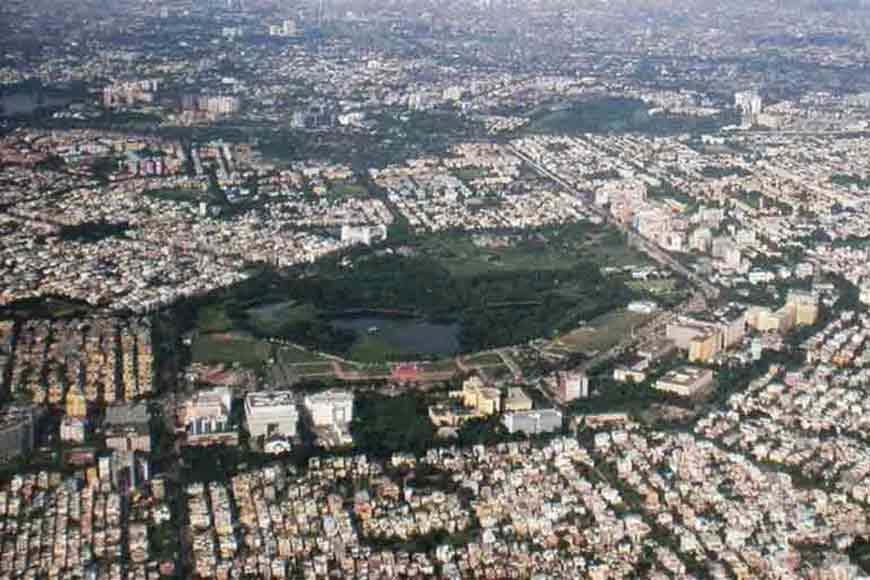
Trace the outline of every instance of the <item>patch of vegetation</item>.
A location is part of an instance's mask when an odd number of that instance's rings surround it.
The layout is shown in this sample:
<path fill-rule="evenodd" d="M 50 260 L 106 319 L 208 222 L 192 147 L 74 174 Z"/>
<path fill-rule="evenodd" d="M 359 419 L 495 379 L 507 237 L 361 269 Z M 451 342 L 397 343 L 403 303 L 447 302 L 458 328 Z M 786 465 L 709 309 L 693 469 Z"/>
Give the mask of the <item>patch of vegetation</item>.
<path fill-rule="evenodd" d="M 859 189 L 870 189 L 870 180 L 856 175 L 848 174 L 838 173 L 832 175 L 830 179 L 831 183 L 845 187 L 855 186 Z"/>
<path fill-rule="evenodd" d="M 177 188 L 173 189 L 157 189 L 144 191 L 144 195 L 157 199 L 176 202 L 182 202 L 197 203 L 201 201 L 215 202 L 214 196 L 205 190 L 199 190 L 187 188 Z"/>
<path fill-rule="evenodd" d="M 43 318 L 53 319 L 77 317 L 83 317 L 93 314 L 94 308 L 87 303 L 63 297 L 40 297 L 26 299 L 17 301 L 0 308 L 0 317 L 16 319 Z"/>
<path fill-rule="evenodd" d="M 399 451 L 417 453 L 423 453 L 435 443 L 435 431 L 428 417 L 428 400 L 414 392 L 392 397 L 374 394 L 365 394 L 355 400 L 354 420 L 351 427 L 356 447 L 371 455 L 385 457 Z"/>
<path fill-rule="evenodd" d="M 220 304 L 210 304 L 198 310 L 197 315 L 196 328 L 202 333 L 226 332 L 233 328 L 233 322 L 227 313 L 225 308 Z"/>
<path fill-rule="evenodd" d="M 465 360 L 465 364 L 472 366 L 484 366 L 499 365 L 503 364 L 501 357 L 495 353 L 486 353 L 470 357 Z"/>
<path fill-rule="evenodd" d="M 282 274 L 266 269 L 257 278 L 227 291 L 198 317 L 201 330 L 224 331 L 230 319 L 235 330 L 250 332 L 255 336 L 280 338 L 320 351 L 331 352 L 369 363 L 399 359 L 415 354 L 383 336 L 368 337 L 330 322 L 333 317 L 346 316 L 350 311 L 384 311 L 385 316 L 398 312 L 432 322 L 457 323 L 460 352 L 471 352 L 523 342 L 574 328 L 581 321 L 600 316 L 638 297 L 618 276 L 603 277 L 598 265 L 625 265 L 646 263 L 645 257 L 626 246 L 619 232 L 590 224 L 574 224 L 530 233 L 505 234 L 511 241 L 504 247 L 480 247 L 466 234 L 432 236 L 413 242 L 414 253 L 403 255 L 354 249 L 345 255 L 328 256 L 315 265 Z"/>
<path fill-rule="evenodd" d="M 730 167 L 706 165 L 701 169 L 701 173 L 704 177 L 711 178 L 720 178 L 734 176 L 745 177 L 751 174 L 749 171 L 739 167 Z"/>
<path fill-rule="evenodd" d="M 716 131 L 725 125 L 733 123 L 733 119 L 727 115 L 700 118 L 669 115 L 650 115 L 648 105 L 639 99 L 607 96 L 574 102 L 556 109 L 534 114 L 527 130 L 534 133 L 558 133 L 567 134 L 588 133 L 635 132 L 659 135 L 667 135 L 679 133 L 700 133 Z"/>
<path fill-rule="evenodd" d="M 351 197 L 364 198 L 369 197 L 368 189 L 362 185 L 349 182 L 338 182 L 330 185 L 328 189 L 331 196 L 336 197 Z"/>
<path fill-rule="evenodd" d="M 573 352 L 581 352 L 604 351 L 614 346 L 632 330 L 650 319 L 652 315 L 634 313 L 627 310 L 617 310 L 603 315 L 592 320 L 585 326 L 572 331 L 558 339 L 558 344 Z"/>
<path fill-rule="evenodd" d="M 299 304 L 295 301 L 291 301 L 254 308 L 247 311 L 249 321 L 254 332 L 264 336 L 282 336 L 288 329 L 311 323 L 316 320 L 319 315 L 317 308 L 310 304 Z"/>
<path fill-rule="evenodd" d="M 62 226 L 59 233 L 60 238 L 67 241 L 78 241 L 88 243 L 97 242 L 106 238 L 123 236 L 129 228 L 129 224 L 125 222 L 116 224 L 101 221 L 99 222 L 84 222 L 80 224 L 67 226 Z"/>
<path fill-rule="evenodd" d="M 761 209 L 762 205 L 766 208 L 776 208 L 782 213 L 791 213 L 792 207 L 786 203 L 766 196 L 758 191 L 751 191 L 741 190 L 739 194 L 740 199 L 749 206 L 756 209 Z"/>
<path fill-rule="evenodd" d="M 272 355 L 272 349 L 270 344 L 255 339 L 213 334 L 198 336 L 191 346 L 191 362 L 232 364 L 237 363 L 244 366 L 256 369 L 261 368 Z"/>
<path fill-rule="evenodd" d="M 378 363 L 387 360 L 394 360 L 399 361 L 413 354 L 396 348 L 376 335 L 365 335 L 357 340 L 350 351 L 350 357 L 352 360 L 364 363 Z"/>
<path fill-rule="evenodd" d="M 670 181 L 662 180 L 657 186 L 647 184 L 647 195 L 651 198 L 655 198 L 660 199 L 669 198 L 684 204 L 690 204 L 695 201 L 687 194 L 673 185 Z"/>

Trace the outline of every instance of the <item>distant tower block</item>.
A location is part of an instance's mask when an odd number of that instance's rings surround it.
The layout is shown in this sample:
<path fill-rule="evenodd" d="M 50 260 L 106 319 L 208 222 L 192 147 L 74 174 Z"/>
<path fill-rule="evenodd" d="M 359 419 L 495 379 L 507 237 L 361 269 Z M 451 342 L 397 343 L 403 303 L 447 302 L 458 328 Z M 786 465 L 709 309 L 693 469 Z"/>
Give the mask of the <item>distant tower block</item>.
<path fill-rule="evenodd" d="M 744 91 L 735 94 L 735 106 L 740 112 L 742 117 L 742 121 L 744 125 L 750 126 L 756 123 L 763 110 L 763 102 L 761 97 L 756 91 Z"/>

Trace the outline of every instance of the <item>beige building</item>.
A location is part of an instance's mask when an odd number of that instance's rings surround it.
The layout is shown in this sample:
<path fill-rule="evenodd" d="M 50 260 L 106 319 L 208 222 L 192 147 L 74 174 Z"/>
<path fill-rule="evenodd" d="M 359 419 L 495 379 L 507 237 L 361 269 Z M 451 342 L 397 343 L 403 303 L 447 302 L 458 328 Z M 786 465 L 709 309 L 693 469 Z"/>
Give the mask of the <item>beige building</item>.
<path fill-rule="evenodd" d="M 786 306 L 794 308 L 795 312 L 795 325 L 798 326 L 814 324 L 818 318 L 819 312 L 819 303 L 818 296 L 810 292 L 795 290 L 791 290 L 787 296 Z"/>
<path fill-rule="evenodd" d="M 770 308 L 762 307 L 752 307 L 747 314 L 747 324 L 760 332 L 769 332 L 788 333 L 795 325 L 795 308 L 786 306 L 774 312 Z"/>
<path fill-rule="evenodd" d="M 85 395 L 78 385 L 73 385 L 67 392 L 65 402 L 65 409 L 67 417 L 82 419 L 87 416 L 87 403 Z"/>
<path fill-rule="evenodd" d="M 494 388 L 486 387 L 483 382 L 479 377 L 471 377 L 463 383 L 462 397 L 464 405 L 475 410 L 480 414 L 484 416 L 490 416 L 501 412 L 501 394 L 499 390 Z"/>
<path fill-rule="evenodd" d="M 529 411 L 533 408 L 533 404 L 532 400 L 522 388 L 517 387 L 508 389 L 504 402 L 504 411 Z"/>
<path fill-rule="evenodd" d="M 654 388 L 681 396 L 691 396 L 712 384 L 714 376 L 713 371 L 709 369 L 698 367 L 686 366 L 670 371 L 654 383 Z"/>
<path fill-rule="evenodd" d="M 712 329 L 708 334 L 696 336 L 689 341 L 688 356 L 688 361 L 695 362 L 708 363 L 712 361 L 716 354 L 720 351 L 719 346 L 721 339 L 721 333 Z"/>

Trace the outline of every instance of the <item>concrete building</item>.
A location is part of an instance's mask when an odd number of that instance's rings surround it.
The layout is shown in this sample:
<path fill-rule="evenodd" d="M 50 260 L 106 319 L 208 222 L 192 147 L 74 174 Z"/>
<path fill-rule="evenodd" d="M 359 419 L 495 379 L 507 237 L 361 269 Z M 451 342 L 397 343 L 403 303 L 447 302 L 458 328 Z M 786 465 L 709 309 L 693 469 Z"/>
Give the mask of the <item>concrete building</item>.
<path fill-rule="evenodd" d="M 613 379 L 618 382 L 625 383 L 631 382 L 637 384 L 643 383 L 647 377 L 646 371 L 649 368 L 650 360 L 639 356 L 638 358 L 625 364 L 616 366 L 613 371 Z"/>
<path fill-rule="evenodd" d="M 483 416 L 490 416 L 501 412 L 501 394 L 498 389 L 486 387 L 481 379 L 475 376 L 468 379 L 463 383 L 462 396 L 464 406 L 474 409 Z"/>
<path fill-rule="evenodd" d="M 748 326 L 762 332 L 775 332 L 783 334 L 789 332 L 795 326 L 797 308 L 787 305 L 775 312 L 770 309 L 765 307 L 753 307 L 748 310 L 746 320 Z"/>
<path fill-rule="evenodd" d="M 150 425 L 151 415 L 145 402 L 133 403 L 107 407 L 104 422 L 104 429 L 107 447 L 119 452 L 130 452 L 137 451 L 150 453 L 152 445 Z"/>
<path fill-rule="evenodd" d="M 310 414 L 314 427 L 337 427 L 348 424 L 352 421 L 354 397 L 351 392 L 332 389 L 306 397 L 304 403 L 306 410 Z"/>
<path fill-rule="evenodd" d="M 528 411 L 532 409 L 533 405 L 533 401 L 522 388 L 518 387 L 508 389 L 503 406 L 505 411 Z"/>
<path fill-rule="evenodd" d="M 87 401 L 84 393 L 78 385 L 72 385 L 66 393 L 65 406 L 66 416 L 81 419 L 87 417 Z"/>
<path fill-rule="evenodd" d="M 531 435 L 554 432 L 561 429 L 563 417 L 560 411 L 553 409 L 542 409 L 543 410 L 513 412 L 505 414 L 502 418 L 502 423 L 511 434 L 520 432 Z"/>
<path fill-rule="evenodd" d="M 231 444 L 238 443 L 238 434 L 230 423 L 230 418 L 232 411 L 232 396 L 228 387 L 218 387 L 211 389 L 197 392 L 184 403 L 179 413 L 180 422 L 187 432 L 187 443 L 195 445 L 207 445 L 220 442 Z"/>
<path fill-rule="evenodd" d="M 714 375 L 712 370 L 698 367 L 687 366 L 670 371 L 655 382 L 654 387 L 659 390 L 676 394 L 680 396 L 691 396 L 712 384 Z"/>
<path fill-rule="evenodd" d="M 60 437 L 63 442 L 83 443 L 86 436 L 86 424 L 84 420 L 78 417 L 66 416 L 62 419 L 60 426 Z"/>
<path fill-rule="evenodd" d="M 342 226 L 341 233 L 341 241 L 350 244 L 358 244 L 369 245 L 376 241 L 386 240 L 388 234 L 386 225 L 368 226 L 355 226 L 346 224 Z"/>
<path fill-rule="evenodd" d="M 711 362 L 718 353 L 740 343 L 745 335 L 746 325 L 746 316 L 741 308 L 730 308 L 725 311 L 717 313 L 713 320 L 698 320 L 684 317 L 668 325 L 666 329 L 666 337 L 672 341 L 676 347 L 688 353 L 688 357 L 691 362 Z"/>
<path fill-rule="evenodd" d="M 558 373 L 557 380 L 557 397 L 561 402 L 566 403 L 582 398 L 588 398 L 589 394 L 589 380 L 587 375 L 582 372 L 570 372 L 564 371 Z"/>
<path fill-rule="evenodd" d="M 689 343 L 688 356 L 688 361 L 693 362 L 708 363 L 712 361 L 716 354 L 720 352 L 721 333 L 715 329 L 710 329 L 707 333 L 693 338 Z"/>
<path fill-rule="evenodd" d="M 796 290 L 791 290 L 788 294 L 785 306 L 794 308 L 795 312 L 795 325 L 798 326 L 814 324 L 818 318 L 819 312 L 819 299 L 817 295 L 811 292 Z"/>
<path fill-rule="evenodd" d="M 749 126 L 756 124 L 759 116 L 763 111 L 763 101 L 760 95 L 754 91 L 744 91 L 735 93 L 734 98 L 735 106 L 741 114 L 742 118 L 742 125 Z"/>
<path fill-rule="evenodd" d="M 267 392 L 248 393 L 245 399 L 245 407 L 246 425 L 251 438 L 280 436 L 287 437 L 293 437 L 297 434 L 298 413 L 295 401 L 291 391 L 271 391 Z"/>

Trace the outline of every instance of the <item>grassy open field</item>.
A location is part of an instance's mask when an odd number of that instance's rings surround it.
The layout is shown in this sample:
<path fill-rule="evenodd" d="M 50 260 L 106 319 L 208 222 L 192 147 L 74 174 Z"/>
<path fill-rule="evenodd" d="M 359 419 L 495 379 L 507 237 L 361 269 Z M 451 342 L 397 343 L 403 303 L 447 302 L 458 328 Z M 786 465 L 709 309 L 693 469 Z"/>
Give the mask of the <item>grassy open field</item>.
<path fill-rule="evenodd" d="M 463 359 L 463 363 L 469 366 L 490 366 L 503 364 L 502 358 L 497 353 L 484 353 L 482 354 L 473 355 Z"/>
<path fill-rule="evenodd" d="M 531 271 L 558 271 L 570 268 L 572 264 L 582 260 L 598 265 L 615 267 L 647 263 L 648 259 L 625 243 L 617 232 L 588 224 L 576 224 L 523 239 L 517 238 L 507 247 L 493 248 L 481 247 L 475 244 L 470 236 L 433 236 L 420 241 L 421 252 L 436 260 L 454 276 L 471 276 L 494 273 L 511 273 Z"/>
<path fill-rule="evenodd" d="M 579 328 L 559 337 L 554 343 L 570 352 L 581 352 L 604 351 L 615 345 L 634 328 L 651 319 L 651 315 L 634 313 L 621 309 L 603 315 L 593 320 L 586 326 Z"/>
<path fill-rule="evenodd" d="M 204 334 L 220 332 L 226 332 L 232 329 L 234 324 L 228 315 L 222 304 L 211 304 L 200 309 L 197 314 L 196 326 L 199 332 Z"/>
<path fill-rule="evenodd" d="M 276 346 L 275 351 L 277 361 L 287 364 L 323 362 L 327 361 L 323 357 L 313 352 L 291 346 Z"/>
<path fill-rule="evenodd" d="M 370 196 L 368 189 L 364 186 L 360 184 L 349 182 L 335 182 L 329 186 L 329 196 L 340 198 L 343 197 L 353 197 L 364 198 Z"/>
<path fill-rule="evenodd" d="M 272 346 L 265 342 L 249 338 L 226 334 L 199 335 L 191 346 L 191 362 L 232 364 L 236 362 L 246 367 L 259 368 L 265 364 L 272 355 Z"/>

